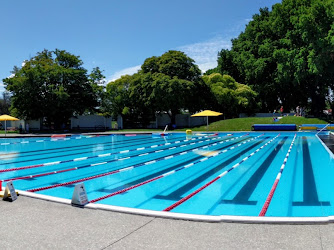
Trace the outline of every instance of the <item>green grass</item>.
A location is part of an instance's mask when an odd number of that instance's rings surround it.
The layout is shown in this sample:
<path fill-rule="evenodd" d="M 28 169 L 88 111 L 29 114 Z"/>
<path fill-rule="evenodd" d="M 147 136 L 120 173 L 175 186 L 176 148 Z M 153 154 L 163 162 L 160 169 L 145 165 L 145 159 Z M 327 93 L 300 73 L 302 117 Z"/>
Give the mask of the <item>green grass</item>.
<path fill-rule="evenodd" d="M 245 118 L 241 118 L 229 119 L 211 123 L 208 128 L 208 130 L 206 126 L 194 127 L 196 128 L 189 128 L 194 131 L 229 131 L 251 131 L 252 125 L 257 124 L 295 124 L 298 126 L 302 124 L 327 124 L 327 122 L 323 120 L 316 118 L 308 118 L 300 117 L 288 116 L 284 117 L 277 122 L 274 122 L 272 117 L 260 118 L 253 117 Z M 184 131 L 187 129 L 182 129 L 180 131 Z"/>
<path fill-rule="evenodd" d="M 10 134 L 8 133 L 13 134 L 19 133 L 19 131 L 17 130 L 11 131 L 13 130 L 8 131 L 10 130 L 7 130 L 7 134 Z M 5 130 L 0 130 L 0 134 L 5 134 Z"/>

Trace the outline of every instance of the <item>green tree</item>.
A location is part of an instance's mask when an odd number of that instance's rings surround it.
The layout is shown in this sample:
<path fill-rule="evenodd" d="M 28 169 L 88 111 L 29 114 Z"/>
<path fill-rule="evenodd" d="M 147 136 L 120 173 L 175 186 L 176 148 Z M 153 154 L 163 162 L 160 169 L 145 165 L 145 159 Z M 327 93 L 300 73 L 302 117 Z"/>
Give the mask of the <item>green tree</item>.
<path fill-rule="evenodd" d="M 227 75 L 222 75 L 218 73 L 212 73 L 214 74 L 202 76 L 203 81 L 207 84 L 211 91 L 211 100 L 213 100 L 213 108 L 224 113 L 225 117 L 233 117 L 237 116 L 240 112 L 244 112 L 249 113 L 253 112 L 256 106 L 256 99 L 257 93 L 248 86 L 243 84 L 237 83 L 231 76 Z"/>
<path fill-rule="evenodd" d="M 260 9 L 260 13 L 253 16 L 253 20 L 247 25 L 245 31 L 240 34 L 238 38 L 232 41 L 232 47 L 230 51 L 222 50 L 219 55 L 217 68 L 220 73 L 228 73 L 238 81 L 254 87 L 254 90 L 258 92 L 262 111 L 272 110 L 283 104 L 286 110 L 301 106 L 308 106 L 314 114 L 319 114 L 325 106 L 325 101 L 330 89 L 334 88 L 334 41 L 333 37 L 334 31 L 334 0 L 283 0 L 281 4 L 275 4 L 270 12 L 267 8 Z"/>
<path fill-rule="evenodd" d="M 122 114 L 129 123 L 138 121 L 145 125 L 155 118 L 156 113 L 163 112 L 167 112 L 171 119 L 173 124 L 175 124 L 175 116 L 185 109 L 193 111 L 203 108 L 204 100 L 203 96 L 205 92 L 209 92 L 207 87 L 200 78 L 200 71 L 197 65 L 195 65 L 193 60 L 180 51 L 169 51 L 158 57 L 150 57 L 145 60 L 139 72 L 131 76 L 124 76 L 117 80 L 108 84 L 107 91 L 109 97 L 114 115 Z"/>
<path fill-rule="evenodd" d="M 10 112 L 10 107 L 11 103 L 10 105 L 11 100 L 9 99 L 11 99 L 10 94 L 8 91 L 4 91 L 2 95 L 2 99 L 0 99 L 0 113 L 3 114 L 9 114 Z"/>
<path fill-rule="evenodd" d="M 152 106 L 154 111 L 167 112 L 171 118 L 172 123 L 175 124 L 175 116 L 182 110 L 196 111 L 202 108 L 205 102 L 205 98 L 198 98 L 203 96 L 203 92 L 207 91 L 200 77 L 201 71 L 191 58 L 181 51 L 170 50 L 159 57 L 152 57 L 145 60 L 141 68 L 140 73 L 142 77 L 142 82 L 136 87 L 138 88 L 145 93 L 144 98 L 146 98 L 147 106 Z"/>
<path fill-rule="evenodd" d="M 123 115 L 123 126 L 126 127 L 128 126 L 128 121 L 133 121 L 132 117 L 135 115 L 135 105 L 131 103 L 130 94 L 130 90 L 129 90 L 132 80 L 133 76 L 125 75 L 120 78 L 114 81 L 107 84 L 106 91 L 106 99 L 108 102 L 108 107 L 110 112 L 112 116 L 116 119 L 118 115 Z"/>
<path fill-rule="evenodd" d="M 94 68 L 93 68 L 92 72 L 89 74 L 88 79 L 92 87 L 95 98 L 97 101 L 97 106 L 96 108 L 98 113 L 106 117 L 110 117 L 111 115 L 110 109 L 110 105 L 105 89 L 106 82 L 105 80 L 105 76 L 103 75 L 103 71 L 98 67 Z"/>
<path fill-rule="evenodd" d="M 87 76 L 87 70 L 82 67 L 83 63 L 78 56 L 73 55 L 63 50 L 56 49 L 55 51 L 44 50 L 31 59 L 26 61 L 21 68 L 14 67 L 13 76 L 3 80 L 7 90 L 12 94 L 11 100 L 12 104 L 11 108 L 18 117 L 25 119 L 32 119 L 45 118 L 49 125 L 53 124 L 57 127 L 66 122 L 71 116 L 81 114 L 87 110 L 94 110 L 97 105 L 96 93 L 94 93 L 93 88 Z"/>

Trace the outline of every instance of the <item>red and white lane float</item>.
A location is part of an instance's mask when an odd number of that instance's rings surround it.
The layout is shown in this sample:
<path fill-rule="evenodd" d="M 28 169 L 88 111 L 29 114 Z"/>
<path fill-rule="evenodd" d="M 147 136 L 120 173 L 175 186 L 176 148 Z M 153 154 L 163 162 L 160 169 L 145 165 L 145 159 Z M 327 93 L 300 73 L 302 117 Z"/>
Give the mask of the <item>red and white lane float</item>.
<path fill-rule="evenodd" d="M 280 134 L 278 134 L 278 135 L 259 148 L 255 151 L 243 159 L 241 161 L 219 175 L 209 182 L 199 188 L 185 197 L 166 208 L 162 211 L 170 211 L 180 205 L 194 196 L 198 193 L 200 192 L 222 177 L 224 176 L 234 169 L 247 160 L 251 157 L 269 144 L 277 138 Z"/>
<path fill-rule="evenodd" d="M 285 158 L 273 185 L 262 208 L 260 212 L 259 216 L 265 216 L 265 215 L 270 204 L 280 179 L 286 164 L 292 148 L 295 141 L 296 135 L 297 134 L 295 134 Z"/>

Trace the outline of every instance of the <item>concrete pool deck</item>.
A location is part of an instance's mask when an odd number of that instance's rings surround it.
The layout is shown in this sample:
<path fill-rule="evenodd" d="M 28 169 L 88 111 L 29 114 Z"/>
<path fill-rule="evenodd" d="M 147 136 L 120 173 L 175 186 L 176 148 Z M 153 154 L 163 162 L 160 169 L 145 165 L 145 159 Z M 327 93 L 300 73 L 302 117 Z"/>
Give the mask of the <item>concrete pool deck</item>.
<path fill-rule="evenodd" d="M 266 224 L 220 223 L 211 223 L 166 219 L 126 214 L 100 210 L 78 208 L 63 204 L 20 196 L 13 202 L 0 201 L 0 209 L 2 217 L 2 229 L 3 235 L 0 243 L 1 249 L 136 249 L 243 249 L 334 249 L 334 224 L 294 225 Z"/>
<path fill-rule="evenodd" d="M 166 219 L 126 214 L 100 210 L 76 208 L 68 205 L 21 196 L 15 202 L 0 201 L 0 208 L 2 220 L 2 238 L 0 243 L 1 249 L 130 249 L 334 249 L 334 224 L 294 225 L 268 224 L 218 223 L 211 223 Z"/>

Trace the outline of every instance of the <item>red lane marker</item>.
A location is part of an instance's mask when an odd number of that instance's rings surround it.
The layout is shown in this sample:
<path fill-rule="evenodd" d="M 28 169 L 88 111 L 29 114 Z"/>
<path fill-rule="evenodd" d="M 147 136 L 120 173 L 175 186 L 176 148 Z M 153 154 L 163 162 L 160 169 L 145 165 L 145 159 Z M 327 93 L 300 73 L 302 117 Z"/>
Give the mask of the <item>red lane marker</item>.
<path fill-rule="evenodd" d="M 220 179 L 220 176 L 217 177 L 208 183 L 198 189 L 192 193 L 185 197 L 168 207 L 163 210 L 164 211 L 169 211 L 173 209 L 189 199 L 207 187 L 219 179 Z"/>
<path fill-rule="evenodd" d="M 163 175 L 156 177 L 152 179 L 146 181 L 129 187 L 115 192 L 98 198 L 91 200 L 90 203 L 94 203 L 101 200 L 117 195 L 123 193 L 127 191 L 138 187 L 154 181 L 163 177 Z"/>
<path fill-rule="evenodd" d="M 120 170 L 116 170 L 116 171 L 109 172 L 93 176 L 80 179 L 63 183 L 51 185 L 49 186 L 38 188 L 27 190 L 29 192 L 35 192 L 50 189 L 58 187 L 65 186 L 73 184 L 80 182 L 89 180 L 105 176 L 114 174 L 120 172 Z"/>
<path fill-rule="evenodd" d="M 192 193 L 185 197 L 168 207 L 163 210 L 164 211 L 169 211 L 173 209 L 189 199 L 207 187 L 216 181 L 229 172 L 235 168 L 233 167 L 219 175 L 214 179 L 209 182 L 203 186 L 196 190 Z M 276 137 L 280 135 L 277 135 L 277 136 L 260 148 L 256 151 L 254 152 L 256 152 L 261 149 L 266 145 L 276 138 Z M 233 166 L 239 165 L 245 160 L 242 160 L 242 161 L 238 163 L 235 165 Z M 263 134 L 259 135 L 262 136 Z"/>
<path fill-rule="evenodd" d="M 77 168 L 71 168 L 69 169 L 62 170 L 56 171 L 54 171 L 39 175 L 33 175 L 18 177 L 7 179 L 3 181 L 9 181 L 26 179 L 43 176 L 44 175 L 48 175 L 60 173 L 75 170 L 79 169 Z M 31 168 L 41 167 L 49 165 L 50 164 L 42 164 L 30 166 L 28 166 L 17 168 L 0 170 L 0 174 L 2 170 L 2 172 L 6 172 L 19 170 L 23 170 Z M 61 163 L 70 162 L 68 161 L 64 161 L 62 162 L 58 162 Z M 165 144 L 163 144 L 158 145 L 161 146 Z M 249 134 L 244 135 L 245 136 Z M 96 158 L 95 155 L 94 158 Z M 72 159 L 71 161 L 73 161 Z"/>
<path fill-rule="evenodd" d="M 0 173 L 14 171 L 27 169 L 40 167 L 45 165 L 43 164 L 37 164 L 39 165 L 35 165 L 29 166 L 21 167 L 9 169 L 4 169 L 0 170 Z"/>
<path fill-rule="evenodd" d="M 56 174 L 69 171 L 75 170 L 78 168 L 71 168 L 69 169 L 68 169 L 56 171 L 40 174 L 32 175 L 28 176 L 18 177 L 6 179 L 3 181 L 9 181 L 20 180 L 33 178 L 38 177 L 45 176 L 49 175 Z"/>
<path fill-rule="evenodd" d="M 122 170 L 117 170 L 110 172 L 105 173 L 93 176 L 84 178 L 81 179 L 68 182 L 57 184 L 52 185 L 44 187 L 27 190 L 29 192 L 34 192 L 41 191 L 58 187 L 74 184 L 80 182 L 89 180 L 105 176 L 110 175 L 123 171 L 125 169 L 120 169 Z M 148 180 L 151 181 L 153 180 Z M 162 158 L 164 158 L 163 156 Z"/>
<path fill-rule="evenodd" d="M 110 172 L 105 173 L 97 175 L 84 178 L 68 182 L 57 184 L 52 185 L 44 187 L 37 188 L 28 190 L 26 191 L 30 192 L 36 192 L 41 191 L 58 187 L 74 184 L 80 182 L 97 178 L 105 176 L 110 175 L 123 171 L 123 169 L 119 170 L 117 170 Z M 30 178 L 32 177 L 27 176 L 25 177 L 17 177 L 17 179 Z M 68 171 L 72 170 L 74 169 L 71 169 Z M 51 174 L 53 173 L 49 173 L 47 174 Z M 247 133 L 245 136 L 248 135 Z"/>
<path fill-rule="evenodd" d="M 279 181 L 279 179 L 276 179 L 272 188 L 264 204 L 263 208 L 262 208 L 260 213 L 259 216 L 265 216 L 266 213 L 272 199 Z"/>
<path fill-rule="evenodd" d="M 129 187 L 115 192 L 101 197 L 99 198 L 94 199 L 89 202 L 92 203 L 108 198 L 118 194 L 123 193 L 127 191 L 135 188 L 141 186 L 159 179 L 164 177 L 168 175 L 165 174 L 167 173 L 163 174 L 154 178 L 148 180 Z M 168 172 L 166 173 L 174 172 L 174 173 L 184 168 L 184 167 L 179 168 L 179 169 Z M 221 177 L 217 177 L 218 180 Z M 206 187 L 202 187 L 203 190 Z M 207 184 L 207 186 L 209 185 L 211 184 Z"/>
<path fill-rule="evenodd" d="M 261 210 L 259 214 L 259 216 L 265 216 L 265 215 L 270 204 L 276 189 L 281 177 L 292 149 L 295 139 L 297 134 L 296 133 L 291 143 L 285 158 L 279 172 L 271 189 Z"/>

